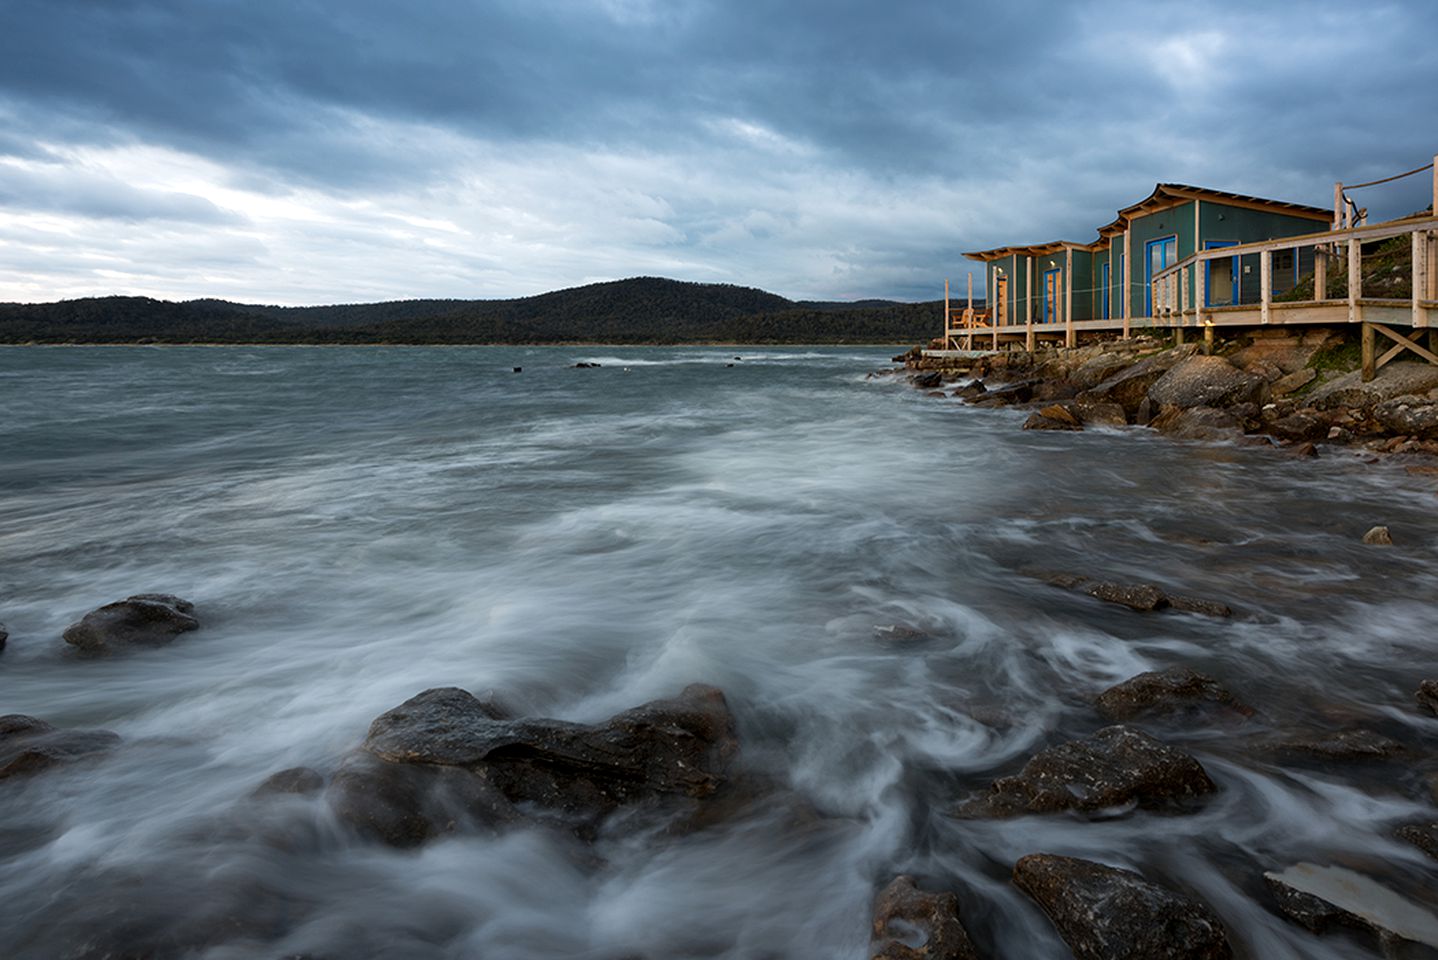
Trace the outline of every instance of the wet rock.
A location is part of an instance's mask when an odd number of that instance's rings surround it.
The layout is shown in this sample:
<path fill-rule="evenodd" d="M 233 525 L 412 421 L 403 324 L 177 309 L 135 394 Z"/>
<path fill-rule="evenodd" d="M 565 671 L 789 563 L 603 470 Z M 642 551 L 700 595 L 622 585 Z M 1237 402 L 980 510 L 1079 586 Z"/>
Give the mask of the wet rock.
<path fill-rule="evenodd" d="M 0 623 L 0 651 L 4 650 L 8 641 L 9 635 L 8 631 L 3 623 Z"/>
<path fill-rule="evenodd" d="M 959 806 L 955 815 L 967 818 L 993 818 L 1071 810 L 1089 813 L 1130 806 L 1152 809 L 1177 806 L 1216 791 L 1216 787 L 1196 758 L 1130 727 L 1115 725 L 1103 729 L 1088 738 L 1067 742 L 1035 754 L 1018 774 L 994 781 L 988 792 Z"/>
<path fill-rule="evenodd" d="M 1267 431 L 1280 440 L 1296 442 L 1315 441 L 1324 439 L 1331 425 L 1330 419 L 1314 411 L 1308 410 L 1300 410 L 1267 423 Z"/>
<path fill-rule="evenodd" d="M 1312 932 L 1322 934 L 1337 926 L 1368 930 L 1377 935 L 1386 952 L 1400 949 L 1405 941 L 1438 948 L 1438 918 L 1431 911 L 1361 874 L 1339 867 L 1300 863 L 1280 872 L 1265 872 L 1264 879 L 1281 913 Z"/>
<path fill-rule="evenodd" d="M 910 382 L 917 388 L 927 390 L 937 388 L 942 384 L 942 374 L 938 371 L 929 371 L 916 374 L 910 377 Z"/>
<path fill-rule="evenodd" d="M 1034 387 L 1033 400 L 1039 402 L 1044 402 L 1068 400 L 1076 396 L 1079 391 L 1077 386 L 1065 380 L 1049 380 L 1045 379 Z"/>
<path fill-rule="evenodd" d="M 1141 402 L 1145 399 L 1150 388 L 1177 363 L 1193 355 L 1197 349 L 1197 345 L 1188 345 L 1167 350 L 1139 361 L 1118 371 L 1094 386 L 1078 395 L 1079 400 L 1093 402 L 1109 402 L 1119 404 L 1128 416 L 1136 416 Z"/>
<path fill-rule="evenodd" d="M 1035 412 L 1030 415 L 1022 425 L 1022 429 L 1027 430 L 1081 431 L 1083 427 L 1073 418 L 1065 419 L 1058 419 L 1046 416 L 1041 412 Z"/>
<path fill-rule="evenodd" d="M 1094 598 L 1128 607 L 1134 610 L 1144 612 L 1157 610 L 1167 605 L 1167 597 L 1161 589 L 1151 584 L 1125 584 L 1103 581 L 1097 581 L 1084 586 L 1084 591 Z"/>
<path fill-rule="evenodd" d="M 1309 440 L 1304 442 L 1295 444 L 1287 449 L 1288 456 L 1297 459 L 1315 458 L 1319 456 L 1318 450 L 1315 444 Z"/>
<path fill-rule="evenodd" d="M 1416 702 L 1420 708 L 1432 714 L 1438 715 L 1438 680 L 1429 679 L 1420 683 L 1415 695 Z"/>
<path fill-rule="evenodd" d="M 1434 859 L 1438 859 L 1438 822 L 1428 822 L 1404 825 L 1395 830 L 1394 836 L 1415 846 Z"/>
<path fill-rule="evenodd" d="M 1159 414 L 1150 420 L 1148 426 L 1176 439 L 1203 440 L 1216 440 L 1231 439 L 1242 433 L 1242 424 L 1234 414 L 1227 411 L 1204 406 L 1185 408 L 1169 406 L 1162 409 Z"/>
<path fill-rule="evenodd" d="M 979 381 L 974 381 L 951 392 L 950 396 L 959 399 L 969 401 L 979 397 L 986 393 L 987 389 L 983 383 Z"/>
<path fill-rule="evenodd" d="M 1084 362 L 1070 374 L 1070 379 L 1083 390 L 1091 389 L 1111 377 L 1133 365 L 1134 361 L 1132 357 L 1116 353 L 1103 353 Z"/>
<path fill-rule="evenodd" d="M 1118 404 L 1097 401 L 1075 402 L 1074 408 L 1084 426 L 1099 426 L 1122 427 L 1128 425 L 1128 419 L 1122 406 Z"/>
<path fill-rule="evenodd" d="M 345 760 L 329 785 L 326 798 L 338 819 L 362 836 L 397 847 L 412 847 L 465 827 L 494 827 L 522 822 L 524 817 L 488 778 L 464 768 L 432 764 L 387 762 L 360 751 Z"/>
<path fill-rule="evenodd" d="M 549 719 L 507 719 L 501 710 L 455 687 L 428 690 L 374 720 L 363 749 L 389 765 L 432 767 L 442 772 L 429 775 L 459 794 L 458 804 L 481 818 L 494 818 L 493 792 L 511 803 L 543 811 L 585 833 L 620 806 L 706 798 L 724 784 L 726 767 L 738 749 L 733 720 L 721 690 L 693 684 L 675 698 L 650 702 L 592 726 Z M 405 808 L 423 790 L 393 772 L 360 768 L 359 790 L 381 795 L 386 808 Z M 406 820 L 394 831 L 403 836 L 416 835 L 415 825 Z M 483 780 L 483 788 L 468 783 L 463 776 Z M 457 768 L 464 776 L 444 772 Z M 335 781 L 347 779 L 343 769 Z"/>
<path fill-rule="evenodd" d="M 598 363 L 581 361 L 574 364 L 574 369 L 587 369 L 600 368 L 601 364 Z"/>
<path fill-rule="evenodd" d="M 1228 605 L 1218 601 L 1178 594 L 1168 593 L 1166 597 L 1169 609 L 1184 612 L 1219 618 L 1225 618 L 1233 616 L 1233 611 Z"/>
<path fill-rule="evenodd" d="M 952 893 L 927 893 L 920 890 L 911 876 L 899 876 L 877 896 L 874 907 L 870 953 L 872 960 L 978 960 L 979 956 L 960 920 L 958 898 Z"/>
<path fill-rule="evenodd" d="M 1367 531 L 1362 538 L 1362 542 L 1366 545 L 1374 545 L 1389 546 L 1393 545 L 1393 541 L 1390 530 L 1387 526 L 1374 526 Z"/>
<path fill-rule="evenodd" d="M 1039 409 L 1039 414 L 1051 420 L 1055 420 L 1077 428 L 1081 426 L 1081 421 L 1069 404 L 1054 403 Z"/>
<path fill-rule="evenodd" d="M 976 406 L 1004 406 L 1027 403 L 1033 399 L 1035 388 L 1040 381 L 1034 380 L 1024 380 L 990 389 L 983 395 L 970 402 Z"/>
<path fill-rule="evenodd" d="M 1403 752 L 1402 744 L 1370 730 L 1354 730 L 1335 733 L 1320 733 L 1309 736 L 1294 736 L 1273 744 L 1273 750 L 1280 758 L 1300 760 L 1345 761 L 1380 760 L 1393 757 Z"/>
<path fill-rule="evenodd" d="M 904 648 L 922 646 L 935 640 L 932 634 L 922 630 L 900 624 L 874 626 L 874 637 L 884 646 L 896 648 Z"/>
<path fill-rule="evenodd" d="M 1183 665 L 1163 670 L 1140 674 L 1107 689 L 1097 696 L 1095 703 L 1099 713 L 1112 722 L 1128 721 L 1147 716 L 1189 714 L 1216 708 L 1251 717 L 1254 711 L 1239 701 L 1213 678 Z"/>
<path fill-rule="evenodd" d="M 1197 355 L 1181 360 L 1155 381 L 1148 391 L 1148 397 L 1156 404 L 1184 409 L 1196 407 L 1223 407 L 1239 403 L 1262 403 L 1266 398 L 1266 381 L 1262 378 L 1242 371 L 1221 357 Z"/>
<path fill-rule="evenodd" d="M 100 653 L 136 646 L 154 647 L 169 644 L 181 633 L 197 629 L 200 622 L 192 615 L 193 604 L 172 595 L 160 594 L 140 594 L 98 608 L 67 628 L 63 634 L 64 641 L 87 653 Z"/>
<path fill-rule="evenodd" d="M 290 795 L 308 795 L 321 791 L 325 785 L 324 777 L 317 771 L 308 767 L 295 767 L 279 771 L 265 779 L 252 793 L 253 796 Z"/>
<path fill-rule="evenodd" d="M 109 731 L 99 730 L 61 730 L 38 718 L 15 714 L 0 717 L 0 780 L 39 772 L 57 766 L 71 763 L 112 750 L 120 741 L 119 736 Z"/>
<path fill-rule="evenodd" d="M 1047 854 L 1035 854 L 1022 858 L 1013 869 L 1013 881 L 1041 906 L 1078 960 L 1220 960 L 1233 956 L 1223 924 L 1207 906 L 1169 889 L 1150 882 L 1137 873 L 1081 859 Z"/>
<path fill-rule="evenodd" d="M 1272 382 L 1270 389 L 1271 397 L 1283 397 L 1298 391 L 1313 381 L 1317 375 L 1315 370 L 1305 367 L 1283 376 Z"/>

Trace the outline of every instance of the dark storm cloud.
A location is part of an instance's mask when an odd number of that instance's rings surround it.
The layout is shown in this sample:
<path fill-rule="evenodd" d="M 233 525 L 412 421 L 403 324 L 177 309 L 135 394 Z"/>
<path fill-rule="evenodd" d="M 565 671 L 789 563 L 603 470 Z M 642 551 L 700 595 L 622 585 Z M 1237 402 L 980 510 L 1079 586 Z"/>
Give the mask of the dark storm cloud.
<path fill-rule="evenodd" d="M 223 169 L 224 186 L 279 198 L 304 190 L 356 202 L 382 196 L 387 204 L 463 185 L 499 210 L 513 196 L 504 235 L 537 222 L 518 242 L 570 266 L 555 287 L 584 272 L 558 237 L 627 236 L 635 268 L 673 264 L 699 274 L 818 295 L 828 276 L 854 281 L 854 295 L 932 296 L 922 285 L 967 248 L 1060 237 L 1080 240 L 1164 180 L 1325 204 L 1333 181 L 1383 176 L 1432 156 L 1438 62 L 1427 50 L 1438 24 L 1438 7 L 1416 1 L 1362 7 L 1332 0 L 1295 7 L 1244 3 L 1007 3 L 968 8 L 939 0 L 883 4 L 850 0 L 525 0 L 400 4 L 387 0 L 9 0 L 0 37 L 0 156 L 33 163 L 0 182 L 0 203 L 14 209 L 63 209 L 94 216 L 223 217 L 214 202 L 157 191 L 100 190 L 74 162 L 42 177 L 33 165 L 82 149 L 141 143 L 203 158 Z M 1375 215 L 1405 213 L 1426 203 L 1421 177 L 1373 195 Z M 608 177 L 564 210 L 533 210 L 545 193 L 567 193 L 584 177 Z M 622 169 L 586 167 L 594 156 L 640 158 Z M 898 224 L 864 216 L 863 204 L 891 207 Z M 557 187 L 538 183 L 522 165 L 548 170 Z M 522 161 L 500 182 L 497 157 Z M 657 166 L 683 167 L 684 178 L 667 182 Z M 781 269 L 773 252 L 795 251 Z"/>

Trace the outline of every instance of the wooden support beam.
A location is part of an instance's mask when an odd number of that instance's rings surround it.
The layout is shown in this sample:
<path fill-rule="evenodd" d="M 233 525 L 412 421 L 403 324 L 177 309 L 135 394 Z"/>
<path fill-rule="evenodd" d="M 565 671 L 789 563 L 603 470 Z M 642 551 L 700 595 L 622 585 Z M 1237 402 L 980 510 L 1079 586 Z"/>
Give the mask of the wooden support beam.
<path fill-rule="evenodd" d="M 1272 293 L 1272 252 L 1266 250 L 1260 253 L 1260 289 L 1261 297 L 1260 301 L 1261 323 L 1268 324 L 1270 320 Z"/>
<path fill-rule="evenodd" d="M 1333 203 L 1333 220 L 1332 229 L 1337 230 L 1342 229 L 1344 225 L 1343 220 L 1343 210 L 1344 208 L 1342 182 L 1336 182 L 1334 186 Z"/>
<path fill-rule="evenodd" d="M 1185 333 L 1184 329 L 1181 325 L 1181 318 L 1180 321 L 1180 325 L 1175 326 L 1175 345 L 1180 346 L 1184 345 L 1185 341 Z"/>
<path fill-rule="evenodd" d="M 1131 337 L 1131 318 L 1132 296 L 1131 278 L 1132 274 L 1132 257 L 1131 226 L 1125 229 L 1124 238 L 1124 265 L 1122 281 L 1123 285 L 1123 317 L 1122 336 L 1125 341 Z"/>
<path fill-rule="evenodd" d="M 1355 239 L 1350 239 L 1348 243 L 1348 276 L 1347 280 L 1348 288 L 1348 314 L 1350 323 L 1361 322 L 1361 308 L 1358 301 L 1361 296 L 1361 243 Z"/>
<path fill-rule="evenodd" d="M 1325 245 L 1320 244 L 1314 247 L 1314 295 L 1313 299 L 1320 302 L 1326 299 L 1328 257 Z"/>
<path fill-rule="evenodd" d="M 1410 350 L 1432 363 L 1438 366 L 1438 353 L 1425 348 L 1414 340 L 1382 324 L 1365 324 L 1372 327 L 1375 331 L 1394 341 L 1397 345 L 1389 350 L 1377 364 L 1379 368 L 1391 358 L 1404 350 Z"/>
<path fill-rule="evenodd" d="M 1373 380 L 1376 375 L 1375 344 L 1373 325 L 1365 322 L 1361 326 L 1361 380 L 1365 382 Z"/>
<path fill-rule="evenodd" d="M 1207 280 L 1208 266 L 1207 261 L 1197 261 L 1194 265 L 1194 306 L 1195 318 L 1198 323 L 1203 323 L 1203 311 L 1207 304 Z"/>
<path fill-rule="evenodd" d="M 1069 348 L 1076 346 L 1076 335 L 1073 325 L 1073 281 L 1073 252 L 1072 248 L 1065 248 L 1065 266 L 1063 278 L 1064 290 L 1065 346 Z"/>
<path fill-rule="evenodd" d="M 1215 337 L 1213 324 L 1209 323 L 1204 325 L 1204 342 L 1203 353 L 1209 356 L 1213 356 L 1215 345 Z"/>
<path fill-rule="evenodd" d="M 1411 326 L 1416 329 L 1427 327 L 1429 323 L 1428 310 L 1422 304 L 1423 298 L 1422 294 L 1427 290 L 1428 282 L 1427 276 L 1429 240 L 1426 231 L 1416 231 L 1412 234 L 1411 249 Z"/>
<path fill-rule="evenodd" d="M 1189 294 L 1188 269 L 1183 267 L 1179 272 L 1180 290 L 1177 312 L 1180 324 L 1188 304 Z"/>

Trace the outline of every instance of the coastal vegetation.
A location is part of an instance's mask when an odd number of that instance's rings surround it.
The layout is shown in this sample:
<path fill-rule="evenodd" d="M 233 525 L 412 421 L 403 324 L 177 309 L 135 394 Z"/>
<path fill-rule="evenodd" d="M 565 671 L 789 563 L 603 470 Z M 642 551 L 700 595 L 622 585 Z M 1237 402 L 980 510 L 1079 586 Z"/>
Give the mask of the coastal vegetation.
<path fill-rule="evenodd" d="M 895 343 L 925 339 L 942 321 L 941 302 L 907 303 L 879 300 L 849 302 L 795 301 L 755 288 L 644 277 L 588 285 L 524 298 L 504 300 L 420 300 L 310 307 L 265 306 L 206 299 L 178 303 L 142 297 L 105 297 L 36 304 L 0 303 L 0 343 L 273 343 L 296 344 L 539 344 L 560 343 L 675 344 L 714 342 L 753 343 Z"/>

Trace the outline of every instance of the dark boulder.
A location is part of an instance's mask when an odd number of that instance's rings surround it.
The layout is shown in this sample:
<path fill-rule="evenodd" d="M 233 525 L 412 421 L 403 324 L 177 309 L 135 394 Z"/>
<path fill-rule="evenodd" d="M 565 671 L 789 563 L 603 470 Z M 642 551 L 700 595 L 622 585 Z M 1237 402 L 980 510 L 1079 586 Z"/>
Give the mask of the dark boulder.
<path fill-rule="evenodd" d="M 926 390 L 938 388 L 942 383 L 942 373 L 936 370 L 914 374 L 909 378 L 912 385 L 917 388 Z"/>
<path fill-rule="evenodd" d="M 494 822 L 510 816 L 510 805 L 520 805 L 587 834 L 621 806 L 700 800 L 714 794 L 725 781 L 726 768 L 737 750 L 733 719 L 721 690 L 693 684 L 675 698 L 650 702 L 594 726 L 549 719 L 510 719 L 500 709 L 457 688 L 432 688 L 378 717 L 371 726 L 364 748 L 380 766 L 350 760 L 330 785 L 346 820 L 369 824 L 370 832 L 390 842 L 417 843 L 448 828 L 457 810 L 478 821 Z M 437 790 L 439 812 L 428 809 Z"/>
<path fill-rule="evenodd" d="M 1079 960 L 1220 960 L 1233 956 L 1223 924 L 1207 906 L 1167 888 L 1150 882 L 1137 873 L 1081 859 L 1047 854 L 1035 854 L 1022 858 L 1013 869 L 1013 882 L 1038 903 Z"/>
<path fill-rule="evenodd" d="M 66 642 L 87 653 L 100 653 L 135 646 L 155 647 L 169 644 L 181 633 L 197 629 L 200 622 L 192 615 L 193 604 L 172 595 L 158 594 L 141 594 L 97 608 L 66 629 L 62 637 Z"/>
<path fill-rule="evenodd" d="M 951 392 L 951 397 L 963 400 L 972 400 L 981 396 L 988 391 L 985 385 L 980 381 L 975 380 Z"/>
<path fill-rule="evenodd" d="M 1299 442 L 1319 441 L 1325 439 L 1332 423 L 1330 418 L 1313 410 L 1299 410 L 1267 424 L 1268 433 L 1281 440 Z"/>
<path fill-rule="evenodd" d="M 1093 814 L 1130 805 L 1154 810 L 1186 803 L 1218 789 L 1198 761 L 1188 754 L 1127 726 L 1117 725 L 1104 728 L 1088 738 L 1067 742 L 1044 750 L 1030 759 L 1018 774 L 996 780 L 986 793 L 961 804 L 955 815 L 966 818 L 993 818 L 1071 810 Z"/>
<path fill-rule="evenodd" d="M 1074 405 L 1074 409 L 1084 426 L 1100 426 L 1121 427 L 1129 425 L 1128 418 L 1122 406 L 1118 404 L 1099 401 L 1077 401 Z"/>
<path fill-rule="evenodd" d="M 38 718 L 21 715 L 0 716 L 0 779 L 36 773 L 52 767 L 70 763 L 111 750 L 120 742 L 119 736 L 109 731 L 99 730 L 61 730 Z"/>
<path fill-rule="evenodd" d="M 0 622 L 0 652 L 5 649 L 9 636 L 9 634 L 4 624 Z"/>
<path fill-rule="evenodd" d="M 1140 674 L 1105 690 L 1096 699 L 1096 706 L 1100 714 L 1112 722 L 1130 721 L 1141 717 L 1189 715 L 1216 709 L 1250 717 L 1255 711 L 1240 702 L 1213 678 L 1187 667 L 1179 666 L 1164 670 Z"/>
<path fill-rule="evenodd" d="M 1438 681 L 1432 680 L 1425 680 L 1420 683 L 1415 696 L 1416 702 L 1420 708 L 1438 716 Z"/>
<path fill-rule="evenodd" d="M 1080 574 L 1047 572 L 1037 575 L 1052 585 L 1071 590 L 1078 589 L 1097 599 L 1125 606 L 1141 613 L 1167 609 L 1216 617 L 1231 617 L 1233 610 L 1221 602 L 1179 594 L 1168 593 L 1154 584 L 1099 581 Z"/>
<path fill-rule="evenodd" d="M 1205 406 L 1185 408 L 1173 406 L 1165 406 L 1149 421 L 1148 426 L 1175 439 L 1200 440 L 1220 440 L 1233 439 L 1243 432 L 1243 424 L 1232 412 Z"/>
<path fill-rule="evenodd" d="M 1426 440 L 1438 439 L 1438 403 L 1425 397 L 1409 395 L 1382 402 L 1373 407 L 1372 416 L 1387 432 L 1397 435 L 1411 436 Z"/>
<path fill-rule="evenodd" d="M 1190 356 L 1175 364 L 1148 389 L 1148 397 L 1161 407 L 1170 406 L 1185 409 L 1196 407 L 1224 407 L 1241 403 L 1261 403 L 1265 398 L 1266 382 L 1263 378 L 1246 373 L 1219 356 Z"/>
<path fill-rule="evenodd" d="M 1133 357 L 1117 353 L 1102 353 L 1082 363 L 1070 375 L 1070 379 L 1082 389 L 1090 389 L 1134 364 Z"/>
<path fill-rule="evenodd" d="M 900 875 L 877 896 L 874 907 L 870 953 L 871 960 L 978 960 L 978 955 L 960 919 L 958 898 L 952 893 L 927 893 L 919 890 L 913 877 Z"/>
<path fill-rule="evenodd" d="M 1167 607 L 1173 610 L 1219 618 L 1231 617 L 1234 613 L 1229 606 L 1221 602 L 1179 594 L 1166 593 Z"/>
<path fill-rule="evenodd" d="M 1022 425 L 1022 429 L 1027 430 L 1081 431 L 1084 427 L 1071 417 L 1064 419 L 1047 416 L 1042 412 L 1031 413 Z"/>
<path fill-rule="evenodd" d="M 987 390 L 985 394 L 969 402 L 976 406 L 1006 406 L 1027 403 L 1033 400 L 1035 388 L 1042 381 L 1034 380 L 1023 380 Z"/>
<path fill-rule="evenodd" d="M 1404 825 L 1395 830 L 1394 835 L 1399 838 L 1415 846 L 1434 859 L 1438 859 L 1438 822 L 1424 822 Z"/>
<path fill-rule="evenodd" d="M 1050 380 L 1046 379 L 1037 384 L 1034 389 L 1033 400 L 1040 402 L 1062 401 L 1071 399 L 1079 393 L 1080 388 L 1071 382 L 1064 380 Z"/>

